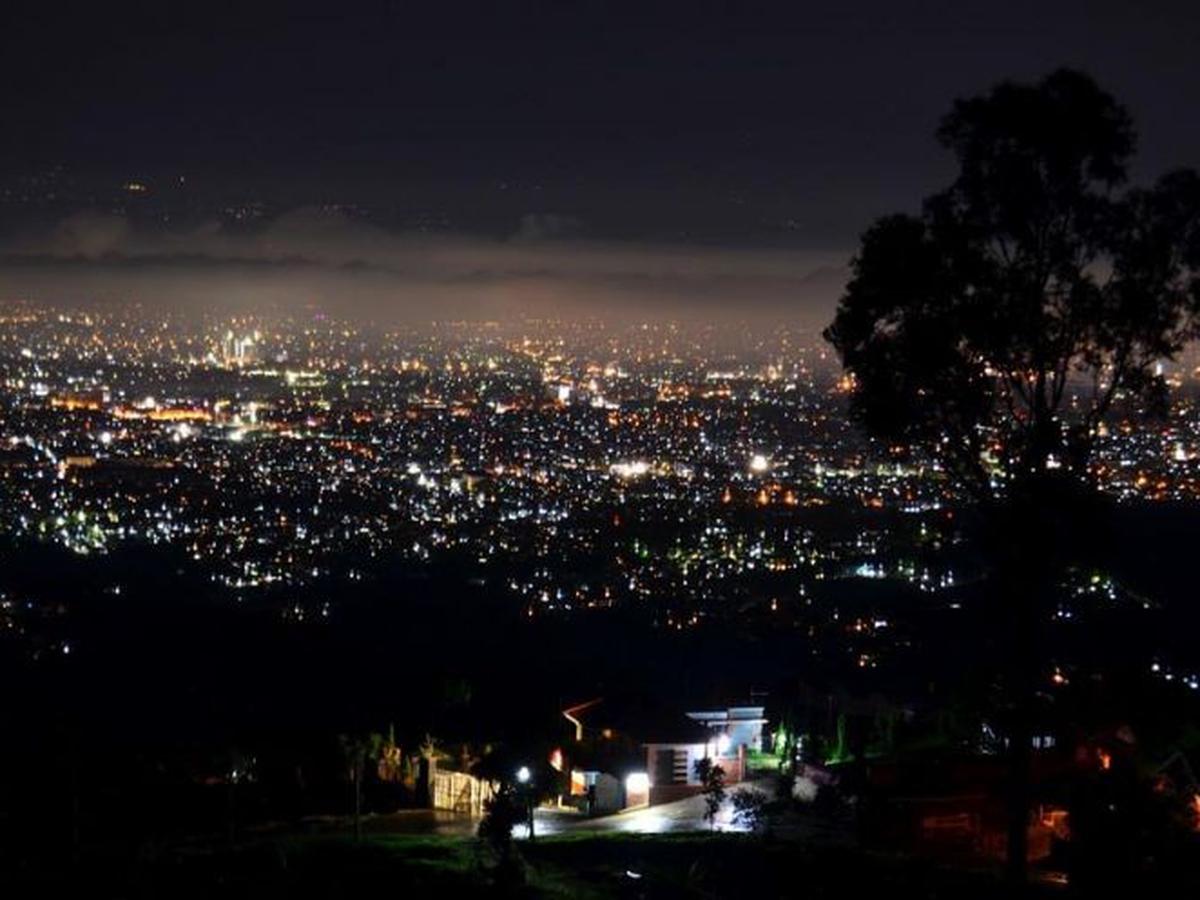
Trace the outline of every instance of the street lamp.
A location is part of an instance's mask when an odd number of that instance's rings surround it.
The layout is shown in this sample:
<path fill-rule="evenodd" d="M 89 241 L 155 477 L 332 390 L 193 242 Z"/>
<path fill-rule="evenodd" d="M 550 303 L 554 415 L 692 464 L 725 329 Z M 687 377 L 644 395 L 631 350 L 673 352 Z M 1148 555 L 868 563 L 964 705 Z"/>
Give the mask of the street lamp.
<path fill-rule="evenodd" d="M 530 785 L 532 774 L 528 766 L 523 765 L 516 771 L 517 782 L 525 788 L 523 792 L 526 809 L 529 841 L 534 841 L 534 793 Z"/>

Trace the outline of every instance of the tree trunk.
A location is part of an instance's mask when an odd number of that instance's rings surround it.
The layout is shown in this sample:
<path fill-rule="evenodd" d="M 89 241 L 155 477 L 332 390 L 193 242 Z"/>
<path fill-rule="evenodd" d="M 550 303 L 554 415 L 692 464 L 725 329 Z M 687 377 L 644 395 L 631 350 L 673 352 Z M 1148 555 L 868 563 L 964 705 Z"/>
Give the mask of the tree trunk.
<path fill-rule="evenodd" d="M 71 792 L 70 805 L 70 851 L 72 864 L 78 864 L 81 854 L 81 811 L 79 759 L 77 747 L 72 746 L 70 788 Z"/>
<path fill-rule="evenodd" d="M 1025 888 L 1028 881 L 1028 830 L 1032 805 L 1032 743 L 1034 734 L 1039 655 L 1037 636 L 1039 616 L 1051 577 L 1048 567 L 1039 564 L 1038 549 L 1019 537 L 1013 545 L 1026 550 L 1008 563 L 1014 568 L 1007 579 L 1009 594 L 1005 606 L 1011 616 L 1009 644 L 1008 701 L 1011 710 L 1008 731 L 1007 829 L 1006 878 L 1014 893 Z"/>
<path fill-rule="evenodd" d="M 236 844 L 236 784 L 231 778 L 227 785 L 227 832 L 228 842 L 231 847 Z"/>
<path fill-rule="evenodd" d="M 361 788 L 362 766 L 356 765 L 354 769 L 353 785 L 354 797 L 354 810 L 353 814 L 354 836 L 356 841 L 361 841 L 362 836 L 361 825 Z"/>
<path fill-rule="evenodd" d="M 1028 829 L 1031 807 L 1031 761 L 1032 726 L 1030 714 L 1030 701 L 1028 697 L 1015 696 L 1013 700 L 1012 721 L 1010 727 L 1008 754 L 1009 771 L 1007 804 L 1008 808 L 1006 875 L 1009 885 L 1015 889 L 1025 888 L 1028 877 Z"/>

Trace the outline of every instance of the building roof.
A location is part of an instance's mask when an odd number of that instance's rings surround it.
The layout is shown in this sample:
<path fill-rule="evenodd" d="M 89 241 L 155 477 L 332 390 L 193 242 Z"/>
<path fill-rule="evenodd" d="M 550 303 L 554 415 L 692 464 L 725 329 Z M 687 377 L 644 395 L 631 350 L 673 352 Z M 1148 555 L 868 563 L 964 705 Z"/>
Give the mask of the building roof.
<path fill-rule="evenodd" d="M 641 744 L 658 743 L 702 743 L 708 740 L 711 734 L 708 728 L 676 709 L 667 708 L 642 695 L 626 695 L 614 697 L 599 698 L 568 706 L 571 717 L 582 724 L 585 738 L 593 738 L 608 731 L 614 736 Z"/>

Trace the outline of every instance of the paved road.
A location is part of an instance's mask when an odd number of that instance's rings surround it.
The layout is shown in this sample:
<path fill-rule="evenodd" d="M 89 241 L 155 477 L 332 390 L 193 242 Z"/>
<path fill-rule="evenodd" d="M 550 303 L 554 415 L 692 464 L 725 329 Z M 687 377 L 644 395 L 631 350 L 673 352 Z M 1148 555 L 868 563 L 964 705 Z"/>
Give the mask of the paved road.
<path fill-rule="evenodd" d="M 710 826 L 704 817 L 705 807 L 704 798 L 698 795 L 681 800 L 590 819 L 578 813 L 547 808 L 538 809 L 535 814 L 535 836 L 578 833 L 623 833 L 658 834 L 708 830 Z M 363 821 L 366 833 L 436 834 L 462 836 L 474 835 L 479 820 L 450 813 L 425 810 L 409 810 L 389 815 L 368 817 Z M 777 834 L 823 843 L 843 843 L 849 839 L 848 824 L 805 816 L 798 818 L 791 817 L 773 826 Z M 732 799 L 727 799 L 716 819 L 716 829 L 728 832 L 745 831 L 745 827 L 733 820 Z M 769 780 L 731 786 L 730 795 L 743 790 L 758 790 L 771 793 L 775 785 Z M 527 838 L 527 829 L 518 826 L 513 835 L 519 839 Z"/>
<path fill-rule="evenodd" d="M 679 801 L 593 818 L 571 811 L 540 808 L 535 813 L 535 832 L 537 836 L 567 833 L 604 832 L 635 833 L 657 833 L 708 830 L 709 824 L 704 818 L 704 797 L 696 796 Z M 474 834 L 478 827 L 478 819 L 446 812 L 427 810 L 405 810 L 393 814 L 365 817 L 363 824 L 365 833 L 386 834 L 428 834 L 466 836 Z M 726 831 L 745 830 L 732 821 L 733 807 L 728 800 L 717 817 L 717 828 Z M 527 838 L 527 829 L 520 827 L 513 832 L 518 839 Z M 327 827 L 345 828 L 347 824 L 340 818 Z"/>
<path fill-rule="evenodd" d="M 711 824 L 704 818 L 705 802 L 703 796 L 698 795 L 677 801 L 627 811 L 601 817 L 589 818 L 577 814 L 549 809 L 539 809 L 535 816 L 535 834 L 540 835 L 595 832 L 618 833 L 644 833 L 648 834 L 708 830 Z M 732 795 L 742 790 L 758 790 L 769 793 L 773 790 L 770 782 L 757 782 L 734 786 L 729 789 L 730 795 L 718 813 L 715 824 L 721 831 L 745 831 L 745 827 L 733 820 Z M 519 837 L 527 836 L 522 832 Z"/>

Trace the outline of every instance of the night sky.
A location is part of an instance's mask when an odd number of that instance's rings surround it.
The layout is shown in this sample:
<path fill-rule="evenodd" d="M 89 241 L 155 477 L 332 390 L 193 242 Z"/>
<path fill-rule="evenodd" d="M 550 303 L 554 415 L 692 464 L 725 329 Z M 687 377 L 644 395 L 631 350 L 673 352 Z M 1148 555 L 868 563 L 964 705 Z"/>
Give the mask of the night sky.
<path fill-rule="evenodd" d="M 913 207 L 952 171 L 931 133 L 954 98 L 983 90 L 1002 78 L 1033 79 L 1061 65 L 1085 69 L 1130 107 L 1142 133 L 1136 175 L 1200 163 L 1200 18 L 1188 3 L 1028 2 L 762 4 L 560 3 L 282 3 L 6 4 L 0 51 L 0 182 L 11 187 L 3 213 L 5 263 L 0 270 L 0 293 L 68 298 L 81 293 L 205 299 L 213 293 L 279 300 L 293 294 L 296 259 L 319 270 L 304 273 L 311 297 L 422 313 L 433 297 L 462 299 L 463 310 L 580 302 L 596 310 L 656 302 L 676 311 L 742 304 L 748 308 L 827 310 L 857 236 L 877 214 Z M 130 180 L 145 180 L 159 197 L 187 194 L 157 226 L 117 209 L 98 186 Z M 51 205 L 14 201 L 24 181 L 57 165 L 73 182 Z M 264 204 L 263 222 L 235 233 L 211 211 L 252 202 Z"/>

